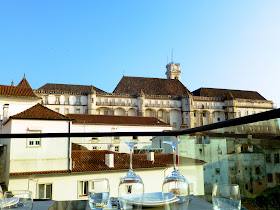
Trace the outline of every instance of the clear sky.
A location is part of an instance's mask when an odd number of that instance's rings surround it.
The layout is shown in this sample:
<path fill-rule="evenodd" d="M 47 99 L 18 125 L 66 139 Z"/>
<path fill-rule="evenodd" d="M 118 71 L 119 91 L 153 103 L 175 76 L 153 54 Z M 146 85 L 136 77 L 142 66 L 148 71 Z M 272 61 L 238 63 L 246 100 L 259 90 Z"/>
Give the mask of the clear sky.
<path fill-rule="evenodd" d="M 181 64 L 181 82 L 191 91 L 204 87 L 257 91 L 267 99 L 272 100 L 280 107 L 280 0 L 80 0 L 0 0 L 0 85 L 10 85 L 13 80 L 16 86 L 23 77 L 24 73 L 32 88 L 36 89 L 48 83 L 91 85 L 111 93 L 123 76 L 131 76 L 165 78 L 165 66 L 171 59 L 171 52 L 173 47 L 173 61 Z"/>

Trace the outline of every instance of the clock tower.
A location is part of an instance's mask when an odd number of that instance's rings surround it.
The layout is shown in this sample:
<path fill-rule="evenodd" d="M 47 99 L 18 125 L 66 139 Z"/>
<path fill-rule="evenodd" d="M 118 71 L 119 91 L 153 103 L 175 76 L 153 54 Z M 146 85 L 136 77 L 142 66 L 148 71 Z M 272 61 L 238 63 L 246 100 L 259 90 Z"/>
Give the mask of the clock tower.
<path fill-rule="evenodd" d="M 167 79 L 176 79 L 180 81 L 180 73 L 181 75 L 180 67 L 180 63 L 170 62 L 172 63 L 168 63 L 166 66 L 166 73 Z"/>

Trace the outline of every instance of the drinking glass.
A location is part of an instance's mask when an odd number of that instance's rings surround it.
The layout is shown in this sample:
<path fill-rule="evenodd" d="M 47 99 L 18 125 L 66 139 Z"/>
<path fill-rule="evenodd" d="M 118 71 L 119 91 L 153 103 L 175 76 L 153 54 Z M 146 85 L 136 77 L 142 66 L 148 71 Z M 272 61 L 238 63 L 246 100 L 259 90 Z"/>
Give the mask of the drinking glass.
<path fill-rule="evenodd" d="M 1 209 L 4 210 L 8 209 L 15 208 L 22 210 L 31 210 L 33 207 L 32 192 L 30 191 L 20 190 L 17 190 L 13 191 L 6 191 L 4 194 L 3 200 L 2 201 L 2 205 Z"/>
<path fill-rule="evenodd" d="M 188 183 L 186 179 L 182 174 L 177 171 L 176 166 L 176 149 L 178 144 L 182 142 L 179 141 L 164 141 L 163 143 L 169 144 L 172 146 L 173 152 L 173 170 L 165 179 L 163 183 L 162 190 L 162 195 L 164 203 L 165 209 L 167 210 L 176 209 L 185 210 L 188 208 L 189 200 L 189 187 Z"/>
<path fill-rule="evenodd" d="M 143 196 L 144 190 L 144 185 L 142 180 L 140 176 L 135 173 L 132 168 L 132 151 L 133 147 L 138 143 L 136 142 L 123 142 L 130 147 L 130 168 L 129 170 L 121 180 L 119 184 L 118 193 L 118 198 L 120 205 L 121 209 L 142 209 Z"/>
<path fill-rule="evenodd" d="M 105 178 L 100 178 L 102 179 L 97 179 L 89 180 L 89 186 L 88 190 L 89 204 L 91 209 L 102 209 L 107 207 L 109 203 L 109 195 L 110 193 L 109 180 Z"/>
<path fill-rule="evenodd" d="M 236 210 L 240 210 L 241 208 L 241 201 L 240 194 L 239 185 L 235 184 L 216 184 L 213 186 L 212 193 L 212 197 L 213 209 L 216 210 L 225 209 Z"/>

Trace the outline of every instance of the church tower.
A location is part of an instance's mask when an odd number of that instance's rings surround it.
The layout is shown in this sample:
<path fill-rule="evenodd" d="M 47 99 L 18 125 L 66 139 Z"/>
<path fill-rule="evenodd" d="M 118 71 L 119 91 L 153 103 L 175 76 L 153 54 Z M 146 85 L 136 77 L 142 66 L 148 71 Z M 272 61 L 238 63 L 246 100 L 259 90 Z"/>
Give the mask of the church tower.
<path fill-rule="evenodd" d="M 166 73 L 167 79 L 176 79 L 180 81 L 180 73 L 181 75 L 180 67 L 180 63 L 171 62 L 167 64 L 166 67 Z"/>

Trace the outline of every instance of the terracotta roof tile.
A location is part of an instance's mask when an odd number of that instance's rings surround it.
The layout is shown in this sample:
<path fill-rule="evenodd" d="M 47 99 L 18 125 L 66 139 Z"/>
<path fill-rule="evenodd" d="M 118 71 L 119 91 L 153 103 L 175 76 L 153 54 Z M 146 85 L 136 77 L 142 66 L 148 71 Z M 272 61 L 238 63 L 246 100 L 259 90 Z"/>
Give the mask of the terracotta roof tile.
<path fill-rule="evenodd" d="M 163 79 L 155 78 L 133 77 L 126 77 L 124 76 L 119 83 L 113 92 L 113 93 L 122 94 L 130 94 L 137 95 L 141 93 L 142 91 L 144 94 L 151 95 L 171 95 L 176 96 L 187 95 L 191 94 L 189 90 L 178 80 L 174 79 Z"/>
<path fill-rule="evenodd" d="M 156 162 L 160 162 L 168 164 L 173 164 L 173 154 L 167 153 L 155 153 L 155 160 Z M 178 157 L 181 164 L 200 164 L 206 163 L 205 161 L 197 159 L 195 159 L 187 157 L 179 156 L 177 154 L 176 159 L 178 165 Z"/>
<path fill-rule="evenodd" d="M 92 150 L 94 151 L 86 150 L 78 150 L 76 151 L 72 151 L 72 165 L 72 172 L 95 171 L 112 170 L 129 169 L 130 163 L 130 156 L 129 154 L 117 153 L 105 150 Z M 142 158 L 138 156 L 140 155 L 133 155 L 133 168 L 135 169 L 144 168 L 148 168 L 165 167 L 168 166 L 164 163 L 152 163 L 154 162 Z M 110 168 L 105 164 L 105 154 L 114 154 L 114 167 Z"/>
<path fill-rule="evenodd" d="M 72 150 L 72 171 L 65 170 L 57 171 L 44 171 L 26 172 L 10 173 L 10 176 L 22 175 L 45 174 L 61 173 L 82 172 L 98 171 L 111 170 L 116 170 L 129 169 L 130 165 L 130 155 L 122 153 L 117 153 L 106 150 Z M 148 168 L 160 168 L 164 167 L 164 168 L 173 163 L 173 154 L 160 154 L 156 153 L 154 162 L 147 160 L 147 154 L 133 154 L 133 169 Z M 186 164 L 201 164 L 205 163 L 204 161 L 185 157 L 180 157 L 180 162 Z M 105 154 L 114 154 L 114 167 L 110 168 L 105 163 Z"/>
<path fill-rule="evenodd" d="M 43 174 L 52 174 L 56 173 L 54 174 L 61 173 L 68 173 L 71 171 L 67 170 L 60 170 L 58 171 L 42 171 L 26 172 L 22 172 L 10 173 L 10 176 L 15 176 L 24 175 L 28 175 Z"/>
<path fill-rule="evenodd" d="M 43 86 L 37 89 L 37 91 L 50 92 L 67 93 L 83 94 L 87 94 L 91 93 L 92 89 L 96 91 L 98 93 L 106 93 L 106 92 L 93 86 L 78 85 L 62 84 L 56 84 L 48 83 Z"/>
<path fill-rule="evenodd" d="M 205 88 L 204 88 L 200 88 L 192 92 L 195 96 L 214 97 L 219 97 L 225 99 L 230 99 L 237 98 L 244 99 L 263 100 L 267 100 L 257 92 L 255 91 L 234 90 L 226 89 Z"/>
<path fill-rule="evenodd" d="M 24 77 L 21 81 L 17 86 L 18 87 L 26 87 L 32 89 L 27 80 L 25 77 L 24 75 Z"/>
<path fill-rule="evenodd" d="M 159 126 L 171 126 L 155 118 L 151 117 L 130 116 L 123 116 L 103 115 L 99 115 L 79 114 L 67 114 L 66 116 L 72 119 L 74 119 L 72 124 L 104 124 L 125 125 L 138 125 Z"/>
<path fill-rule="evenodd" d="M 10 119 L 45 119 L 64 120 L 69 120 L 69 118 L 50 109 L 38 103 L 32 107 L 22 112 L 12 116 L 10 116 Z"/>
<path fill-rule="evenodd" d="M 8 96 L 23 97 L 33 98 L 37 98 L 39 97 L 35 95 L 32 89 L 28 87 L 14 86 L 10 86 L 0 85 L 0 95 L 4 96 Z"/>

